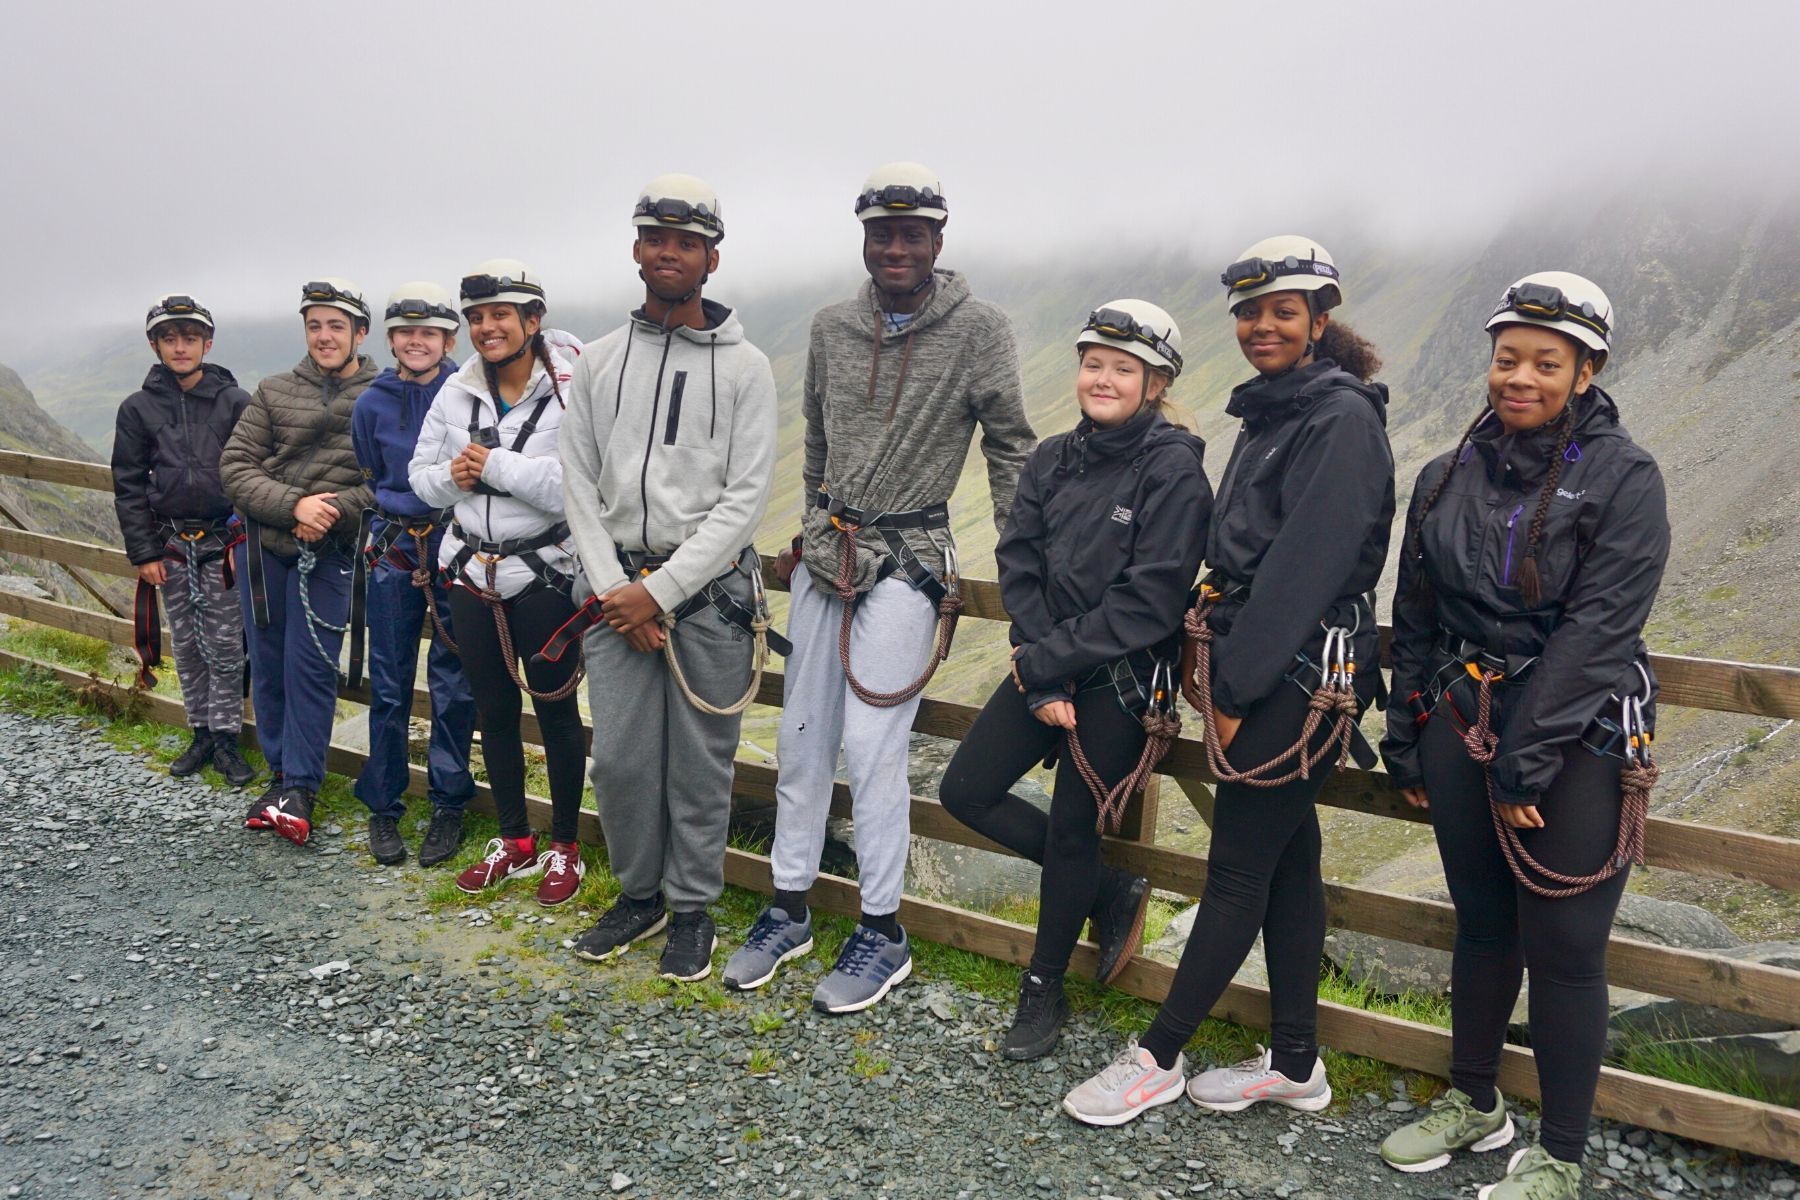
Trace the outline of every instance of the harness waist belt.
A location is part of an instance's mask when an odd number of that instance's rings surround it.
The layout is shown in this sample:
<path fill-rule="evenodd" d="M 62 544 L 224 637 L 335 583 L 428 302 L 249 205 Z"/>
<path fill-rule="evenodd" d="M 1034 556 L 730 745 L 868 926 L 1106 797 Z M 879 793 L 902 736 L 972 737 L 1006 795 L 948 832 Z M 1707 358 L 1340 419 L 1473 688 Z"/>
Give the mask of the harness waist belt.
<path fill-rule="evenodd" d="M 948 528 L 950 523 L 947 502 L 938 502 L 916 509 L 894 512 L 873 511 L 848 505 L 821 490 L 814 494 L 814 505 L 845 524 L 857 528 L 939 530 Z"/>
<path fill-rule="evenodd" d="M 571 535 L 567 522 L 560 522 L 539 534 L 524 538 L 489 541 L 473 538 L 458 521 L 452 521 L 451 529 L 468 553 L 498 558 L 519 555 L 542 549 L 565 540 Z"/>

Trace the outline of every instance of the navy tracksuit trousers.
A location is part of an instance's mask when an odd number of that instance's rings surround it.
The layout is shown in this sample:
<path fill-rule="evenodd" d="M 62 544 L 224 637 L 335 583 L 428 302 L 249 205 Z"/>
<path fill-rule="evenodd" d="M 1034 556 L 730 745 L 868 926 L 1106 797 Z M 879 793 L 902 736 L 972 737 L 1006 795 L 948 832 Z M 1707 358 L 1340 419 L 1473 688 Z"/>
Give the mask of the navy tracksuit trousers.
<path fill-rule="evenodd" d="M 269 616 L 267 628 L 255 623 L 247 542 L 234 550 L 252 673 L 252 701 L 259 744 L 271 770 L 281 775 L 285 786 L 317 791 L 322 783 L 337 697 L 338 661 L 344 635 L 319 626 L 315 630 L 320 645 L 315 645 L 301 597 L 302 578 L 295 558 L 262 551 Z M 342 627 L 347 623 L 352 581 L 350 555 L 339 548 L 320 552 L 307 595 L 318 621 Z"/>

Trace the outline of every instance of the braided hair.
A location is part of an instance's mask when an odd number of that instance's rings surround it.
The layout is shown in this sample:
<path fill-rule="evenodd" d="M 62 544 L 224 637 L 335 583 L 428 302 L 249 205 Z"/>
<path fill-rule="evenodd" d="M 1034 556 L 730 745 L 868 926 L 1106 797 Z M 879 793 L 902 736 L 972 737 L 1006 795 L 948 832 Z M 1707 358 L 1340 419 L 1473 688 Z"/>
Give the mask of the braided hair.
<path fill-rule="evenodd" d="M 541 327 L 539 332 L 532 334 L 529 340 L 529 350 L 544 367 L 560 407 L 566 408 L 566 402 L 561 394 L 556 372 Z M 498 407 L 501 402 L 498 367 L 494 362 L 483 359 L 483 368 L 489 392 Z M 521 323 L 534 316 L 541 320 L 547 311 L 543 301 L 533 300 L 527 303 L 515 305 Z"/>
<path fill-rule="evenodd" d="M 1518 585 L 1525 603 L 1534 608 L 1541 602 L 1541 587 L 1536 557 L 1551 499 L 1557 488 L 1561 469 L 1566 460 L 1577 422 L 1575 414 L 1576 397 L 1572 397 L 1560 419 L 1562 427 L 1552 454 L 1528 534 L 1528 538 L 1518 576 Z"/>
<path fill-rule="evenodd" d="M 1422 600 L 1429 604 L 1435 600 L 1428 573 L 1423 569 L 1423 525 L 1426 517 L 1445 489 L 1455 468 L 1460 464 L 1473 434 L 1489 413 L 1484 409 L 1463 431 L 1444 469 L 1413 517 L 1402 544 L 1404 555 L 1410 555 L 1419 565 L 1415 586 Z"/>

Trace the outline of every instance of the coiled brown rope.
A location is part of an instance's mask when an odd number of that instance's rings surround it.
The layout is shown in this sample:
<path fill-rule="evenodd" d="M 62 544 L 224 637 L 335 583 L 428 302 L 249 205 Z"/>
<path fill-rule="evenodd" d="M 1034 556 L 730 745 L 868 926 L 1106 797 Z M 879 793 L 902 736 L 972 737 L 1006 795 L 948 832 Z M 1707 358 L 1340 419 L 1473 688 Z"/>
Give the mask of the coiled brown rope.
<path fill-rule="evenodd" d="M 524 679 L 518 666 L 503 598 L 496 589 L 497 558 L 484 556 L 486 588 L 470 587 L 473 594 L 488 606 L 493 615 L 504 665 L 512 681 L 527 697 L 547 702 L 560 700 L 572 695 L 585 676 L 585 659 L 578 659 L 575 671 L 565 683 L 552 692 L 540 692 L 531 688 Z M 438 620 L 433 603 L 432 609 L 434 622 Z"/>
<path fill-rule="evenodd" d="M 428 616 L 436 637 L 452 652 L 460 655 L 460 650 L 452 638 L 447 625 L 440 614 L 435 597 L 434 571 L 426 565 L 421 551 L 421 563 L 411 573 L 412 586 L 424 592 Z"/>
<path fill-rule="evenodd" d="M 864 703 L 877 708 L 898 707 L 920 694 L 950 651 L 957 620 L 962 604 L 957 576 L 953 568 L 946 570 L 944 597 L 938 603 L 939 618 L 931 656 L 920 676 L 903 688 L 890 692 L 877 692 L 868 688 L 857 679 L 852 669 L 850 651 L 854 610 L 858 596 L 851 583 L 855 568 L 856 527 L 833 520 L 843 536 L 838 576 L 833 585 L 834 592 L 843 605 L 839 634 L 839 658 L 846 680 L 854 695 Z"/>
<path fill-rule="evenodd" d="M 1461 736 L 1470 758 L 1482 766 L 1495 831 L 1504 857 L 1516 880 L 1534 894 L 1547 898 L 1563 898 L 1586 893 L 1632 865 L 1644 863 L 1644 841 L 1650 794 L 1661 772 L 1650 756 L 1650 738 L 1642 723 L 1641 701 L 1623 700 L 1626 764 L 1621 773 L 1621 810 L 1617 840 L 1612 854 L 1599 870 L 1587 875 L 1571 875 L 1553 871 L 1535 860 L 1524 847 L 1517 829 L 1506 823 L 1494 794 L 1491 766 L 1497 754 L 1498 736 L 1492 729 L 1492 685 L 1501 676 L 1480 669 L 1476 719 Z M 1563 886 L 1553 888 L 1537 881 L 1533 874 Z M 1635 706 L 1637 729 L 1632 729 Z"/>
<path fill-rule="evenodd" d="M 1121 827 L 1124 811 L 1131 799 L 1147 785 L 1150 776 L 1179 736 L 1182 722 L 1173 702 L 1172 678 L 1166 683 L 1160 678 L 1166 668 L 1159 663 L 1152 681 L 1152 697 L 1141 721 L 1147 737 L 1134 769 L 1120 783 L 1109 789 L 1088 760 L 1075 730 L 1065 730 L 1065 739 L 1072 762 L 1094 797 L 1097 812 L 1095 828 L 1101 834 L 1116 834 Z"/>
<path fill-rule="evenodd" d="M 1208 765 L 1219 782 L 1244 784 L 1251 787 L 1272 788 L 1310 777 L 1310 772 L 1336 750 L 1332 765 L 1341 767 L 1349 753 L 1352 734 L 1361 709 L 1353 689 L 1354 660 L 1348 657 L 1348 636 L 1342 638 L 1346 656 L 1337 669 L 1321 671 L 1321 682 L 1309 698 L 1308 711 L 1297 742 L 1263 764 L 1241 771 L 1232 768 L 1219 741 L 1216 723 L 1209 719 L 1204 722 L 1204 745 Z M 1199 696 L 1210 698 L 1212 691 L 1211 653 L 1214 635 L 1206 618 L 1219 601 L 1218 591 L 1204 584 L 1199 599 L 1183 620 L 1186 637 L 1196 650 L 1192 681 Z M 1309 748 L 1328 714 L 1334 715 L 1329 734 L 1313 750 Z M 1268 774 L 1292 759 L 1296 765 L 1280 775 Z M 1328 631 L 1328 646 L 1338 632 Z"/>

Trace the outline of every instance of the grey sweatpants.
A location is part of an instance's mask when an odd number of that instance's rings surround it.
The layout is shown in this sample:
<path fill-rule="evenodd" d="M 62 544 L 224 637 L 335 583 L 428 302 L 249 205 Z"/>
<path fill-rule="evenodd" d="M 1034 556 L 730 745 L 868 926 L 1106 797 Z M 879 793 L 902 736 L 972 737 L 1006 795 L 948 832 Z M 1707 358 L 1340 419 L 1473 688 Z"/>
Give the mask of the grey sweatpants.
<path fill-rule="evenodd" d="M 784 697 L 778 744 L 777 826 L 772 851 L 774 885 L 779 890 L 805 891 L 818 875 L 839 747 L 844 750 L 851 793 L 863 912 L 879 917 L 898 911 L 910 838 L 908 759 L 910 730 L 920 699 L 889 708 L 870 707 L 851 692 L 838 655 L 842 601 L 818 586 L 804 567 L 794 572 L 788 634 L 795 651 L 786 659 Z M 858 680 L 872 691 L 895 691 L 915 679 L 929 659 L 938 618 L 934 604 L 904 580 L 889 577 L 856 602 L 849 655 Z"/>
<path fill-rule="evenodd" d="M 241 606 L 235 591 L 225 589 L 223 571 L 224 555 L 218 554 L 192 572 L 189 564 L 165 557 L 166 581 L 161 590 L 170 628 L 173 657 L 190 725 L 236 735 L 243 725 L 245 652 Z M 201 553 L 218 553 L 220 540 L 214 534 L 200 541 Z M 184 543 L 185 552 L 194 552 Z"/>
<path fill-rule="evenodd" d="M 589 630 L 584 642 L 593 731 L 590 771 L 611 866 L 626 896 L 645 900 L 661 890 L 673 911 L 704 909 L 721 896 L 730 811 L 733 768 L 742 715 L 713 716 L 694 709 L 675 681 L 662 652 L 638 652 L 607 625 Z M 697 695 L 717 706 L 731 705 L 748 687 L 752 668 L 753 639 L 708 607 L 677 624 L 672 640 L 683 671 Z M 750 603 L 751 583 L 740 567 L 725 586 L 740 602 Z"/>

